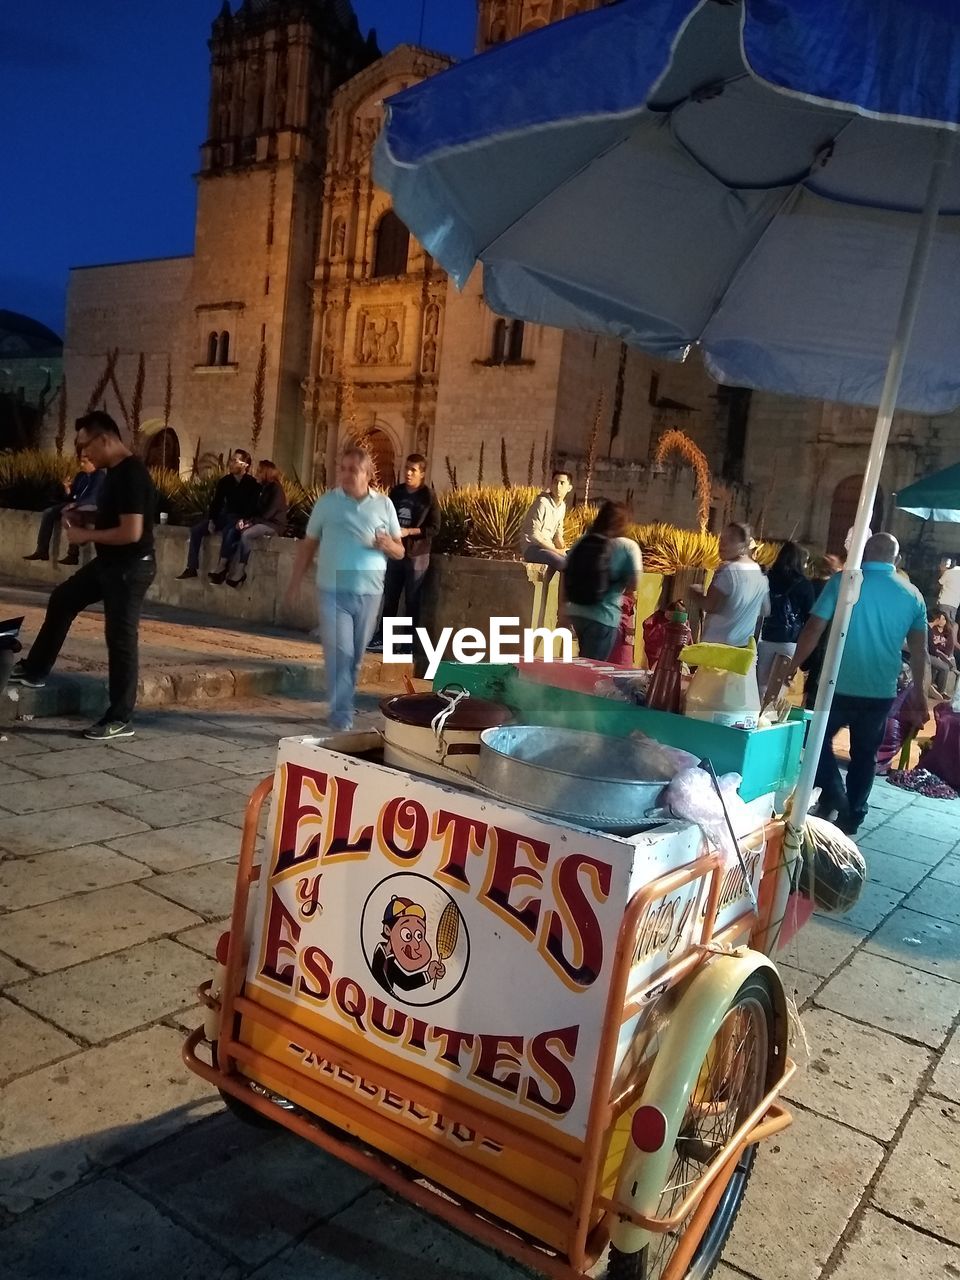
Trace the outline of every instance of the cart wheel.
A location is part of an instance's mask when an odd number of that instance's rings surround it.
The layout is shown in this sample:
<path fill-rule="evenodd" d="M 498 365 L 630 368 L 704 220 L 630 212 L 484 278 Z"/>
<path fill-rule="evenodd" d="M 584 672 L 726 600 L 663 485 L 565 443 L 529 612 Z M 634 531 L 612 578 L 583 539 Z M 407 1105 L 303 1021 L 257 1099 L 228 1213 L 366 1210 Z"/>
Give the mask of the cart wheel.
<path fill-rule="evenodd" d="M 227 1109 L 239 1120 L 250 1127 L 264 1130 L 277 1128 L 278 1122 L 260 1112 L 225 1090 L 219 1089 L 218 1091 Z"/>
<path fill-rule="evenodd" d="M 777 1057 L 771 1050 L 775 1040 L 774 1002 L 768 976 L 762 971 L 751 975 L 734 997 L 703 1062 L 675 1144 L 675 1158 L 657 1208 L 657 1216 L 668 1216 L 684 1198 L 689 1188 L 776 1081 Z M 685 1280 L 706 1280 L 713 1273 L 738 1214 L 757 1153 L 757 1145 L 744 1149 L 685 1274 Z M 661 1280 L 683 1235 L 683 1224 L 674 1232 L 665 1233 L 632 1255 L 610 1246 L 607 1274 L 608 1280 Z"/>

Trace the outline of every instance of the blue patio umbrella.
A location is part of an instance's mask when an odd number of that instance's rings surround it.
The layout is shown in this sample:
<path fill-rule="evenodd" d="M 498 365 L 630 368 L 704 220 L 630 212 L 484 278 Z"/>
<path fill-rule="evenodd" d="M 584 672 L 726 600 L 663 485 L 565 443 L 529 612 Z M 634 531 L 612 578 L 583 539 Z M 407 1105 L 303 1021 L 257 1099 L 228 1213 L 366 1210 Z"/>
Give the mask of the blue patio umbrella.
<path fill-rule="evenodd" d="M 941 522 L 960 522 L 960 462 L 919 480 L 902 490 L 896 497 L 896 507 L 925 520 Z"/>
<path fill-rule="evenodd" d="M 719 382 L 878 407 L 877 421 L 793 813 L 807 810 L 852 609 L 859 595 L 862 555 L 895 405 L 934 414 L 960 405 L 960 176 L 951 166 L 954 133 L 960 121 L 960 17 L 956 0 L 621 0 L 502 45 L 390 100 L 375 173 L 415 235 L 461 285 L 481 261 L 487 299 L 497 312 L 541 323 L 613 335 L 660 357 L 683 359 L 696 347 Z"/>

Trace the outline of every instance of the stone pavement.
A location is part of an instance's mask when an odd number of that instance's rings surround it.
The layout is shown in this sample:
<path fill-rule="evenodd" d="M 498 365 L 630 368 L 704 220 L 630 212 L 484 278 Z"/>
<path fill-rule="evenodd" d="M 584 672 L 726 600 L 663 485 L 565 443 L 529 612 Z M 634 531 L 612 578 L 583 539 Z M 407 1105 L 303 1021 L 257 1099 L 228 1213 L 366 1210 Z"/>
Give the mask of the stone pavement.
<path fill-rule="evenodd" d="M 0 1272 L 4 1280 L 264 1279 L 271 1280 L 506 1280 L 524 1273 L 378 1190 L 375 1185 L 288 1134 L 251 1130 L 232 1118 L 206 1084 L 182 1068 L 178 1049 L 184 1029 L 200 1021 L 191 993 L 211 972 L 211 954 L 230 906 L 243 803 L 255 779 L 271 770 L 277 737 L 314 731 L 323 708 L 303 702 L 259 700 L 210 711 L 145 712 L 135 740 L 102 746 L 75 737 L 78 722 L 50 720 L 8 729 L 0 747 Z M 855 910 L 841 921 L 818 917 L 782 955 L 784 979 L 802 1008 L 810 1059 L 790 1091 L 795 1126 L 765 1146 L 719 1275 L 722 1280 L 900 1280 L 904 1277 L 960 1278 L 960 805 L 915 799 L 881 783 L 864 839 L 871 880 Z"/>

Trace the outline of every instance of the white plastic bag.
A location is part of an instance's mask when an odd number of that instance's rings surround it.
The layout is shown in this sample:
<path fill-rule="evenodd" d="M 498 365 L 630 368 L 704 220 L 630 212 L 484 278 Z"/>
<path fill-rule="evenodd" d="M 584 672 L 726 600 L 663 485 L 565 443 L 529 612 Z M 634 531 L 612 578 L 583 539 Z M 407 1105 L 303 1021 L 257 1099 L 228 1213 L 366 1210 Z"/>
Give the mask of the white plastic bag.
<path fill-rule="evenodd" d="M 738 863 L 738 854 L 731 839 L 722 805 L 709 774 L 699 767 L 686 768 L 676 776 L 666 790 L 663 803 L 675 817 L 697 823 L 710 846 L 723 850 L 730 865 Z M 721 792 L 736 836 L 741 839 L 749 835 L 756 825 L 753 817 L 738 792 L 742 779 L 740 774 L 730 773 L 719 778 Z"/>

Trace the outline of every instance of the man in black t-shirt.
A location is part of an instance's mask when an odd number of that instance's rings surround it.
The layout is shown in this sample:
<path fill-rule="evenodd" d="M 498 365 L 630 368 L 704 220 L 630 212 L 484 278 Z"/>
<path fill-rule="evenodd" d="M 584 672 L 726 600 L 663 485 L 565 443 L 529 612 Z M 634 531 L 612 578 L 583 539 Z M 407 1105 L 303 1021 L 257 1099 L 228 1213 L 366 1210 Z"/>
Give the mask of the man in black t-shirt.
<path fill-rule="evenodd" d="M 97 555 L 51 593 L 44 621 L 27 658 L 15 665 L 9 682 L 35 688 L 43 687 L 77 614 L 96 602 L 103 602 L 109 669 L 109 708 L 101 720 L 83 733 L 88 738 L 102 741 L 134 736 L 131 720 L 136 700 L 138 677 L 138 628 L 143 599 L 156 574 L 153 527 L 156 493 L 146 465 L 123 444 L 117 424 L 107 413 L 97 410 L 76 420 L 76 450 L 98 468 L 106 468 L 93 530 L 68 523 L 65 527 L 70 546 L 92 543 Z"/>
<path fill-rule="evenodd" d="M 392 488 L 389 496 L 397 512 L 405 553 L 403 560 L 388 561 L 384 589 L 382 618 L 397 617 L 402 595 L 407 614 L 412 620 L 415 655 L 419 650 L 415 629 L 419 626 L 422 591 L 430 561 L 431 542 L 440 530 L 440 510 L 435 494 L 425 480 L 427 461 L 422 454 L 411 454 L 405 459 L 404 482 Z M 382 650 L 382 622 L 370 647 L 374 651 Z"/>

